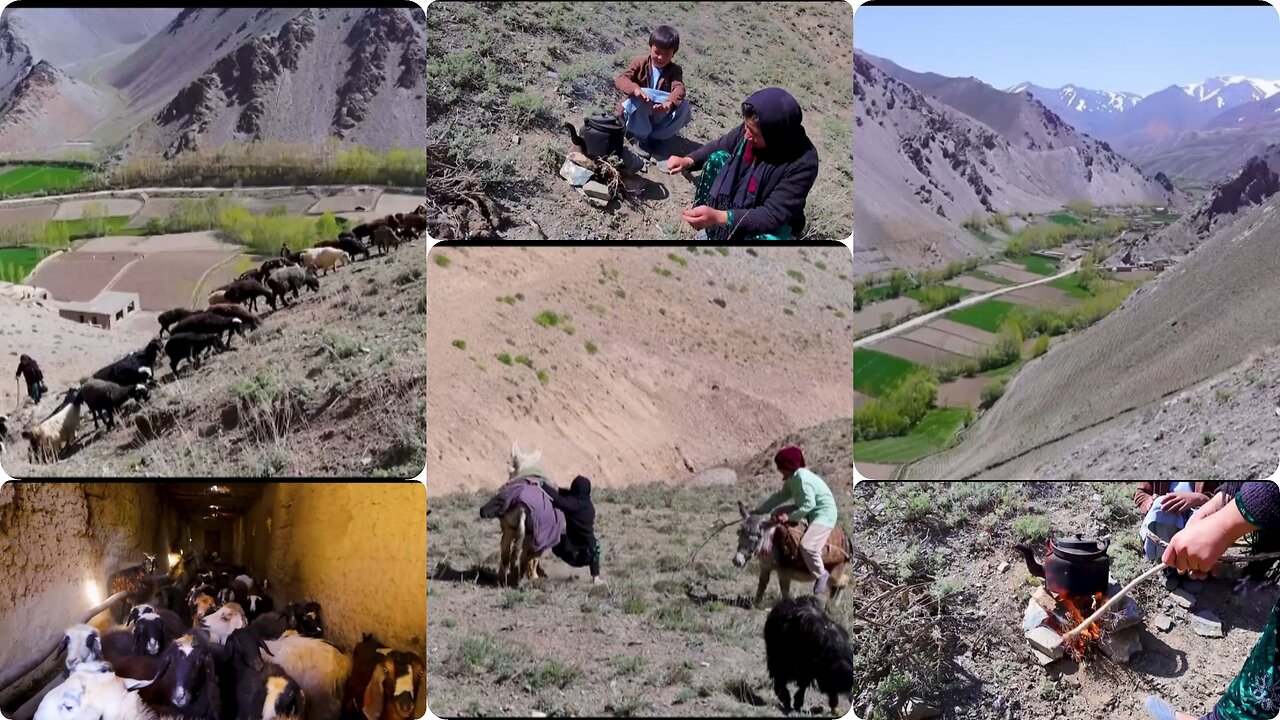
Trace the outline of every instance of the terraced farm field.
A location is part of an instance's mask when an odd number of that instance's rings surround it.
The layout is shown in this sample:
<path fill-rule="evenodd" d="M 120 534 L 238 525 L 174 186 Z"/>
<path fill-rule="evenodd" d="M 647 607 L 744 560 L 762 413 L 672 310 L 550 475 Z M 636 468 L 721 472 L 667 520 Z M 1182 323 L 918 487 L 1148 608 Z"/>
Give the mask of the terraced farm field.
<path fill-rule="evenodd" d="M 946 319 L 981 329 L 993 333 L 997 333 L 1006 316 L 1016 308 L 1015 304 L 994 300 L 989 300 L 948 313 Z"/>
<path fill-rule="evenodd" d="M 1048 258 L 1032 255 L 1028 255 L 1018 260 L 1029 272 L 1044 276 L 1052 275 L 1058 271 L 1058 263 Z"/>
<path fill-rule="evenodd" d="M 16 248 L 0 248 L 0 281 L 19 283 L 44 256 L 47 252 L 39 248 L 27 247 L 20 247 Z"/>
<path fill-rule="evenodd" d="M 1079 276 L 1077 272 L 1073 274 L 1053 281 L 1046 285 L 1056 288 L 1065 292 L 1073 297 L 1083 299 L 1091 297 L 1092 293 L 1079 286 Z"/>
<path fill-rule="evenodd" d="M 944 449 L 949 446 L 956 434 L 964 425 L 965 419 L 969 412 L 966 408 L 940 408 L 929 412 L 924 418 L 908 435 L 854 443 L 853 454 L 855 462 L 896 464 L 914 461 L 930 453 Z"/>
<path fill-rule="evenodd" d="M 0 194 L 13 195 L 35 192 L 40 190 L 61 191 L 76 188 L 82 184 L 86 171 L 82 169 L 50 166 L 34 165 L 20 167 L 0 175 Z"/>
<path fill-rule="evenodd" d="M 865 395 L 876 396 L 882 395 L 902 381 L 908 375 L 921 367 L 902 358 L 865 348 L 859 348 L 854 350 L 854 390 Z"/>

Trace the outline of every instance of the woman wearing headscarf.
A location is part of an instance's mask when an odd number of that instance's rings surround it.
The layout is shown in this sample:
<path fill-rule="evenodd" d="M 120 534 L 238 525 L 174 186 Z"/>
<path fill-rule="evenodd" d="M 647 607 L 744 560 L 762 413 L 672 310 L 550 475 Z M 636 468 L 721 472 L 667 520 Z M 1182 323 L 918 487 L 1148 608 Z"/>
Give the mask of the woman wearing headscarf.
<path fill-rule="evenodd" d="M 553 554 L 573 567 L 589 566 L 593 584 L 601 584 L 600 571 L 601 546 L 594 532 L 595 509 L 591 496 L 591 484 L 589 479 L 583 476 L 576 476 L 567 491 L 544 484 L 552 503 L 565 515 L 565 533 L 553 548 Z"/>
<path fill-rule="evenodd" d="M 808 526 L 801 540 L 801 552 L 806 565 L 815 578 L 814 595 L 826 593 L 829 576 L 822 560 L 823 550 L 837 521 L 837 510 L 833 494 L 823 480 L 807 468 L 801 449 L 793 445 L 780 449 L 775 456 L 775 465 L 784 477 L 783 487 L 754 510 L 754 514 L 772 513 L 778 522 L 808 521 Z"/>
<path fill-rule="evenodd" d="M 751 95 L 742 105 L 744 122 L 720 138 L 700 148 L 687 157 L 673 156 L 667 160 L 667 173 L 673 174 L 690 169 L 703 171 L 695 192 L 694 207 L 683 212 L 681 218 L 697 230 L 705 230 L 707 241 L 756 240 L 782 240 L 802 237 L 805 224 L 805 202 L 818 173 L 819 162 L 818 153 L 804 131 L 801 106 L 788 92 L 779 88 L 765 88 Z"/>
<path fill-rule="evenodd" d="M 1234 542 L 1252 533 L 1280 531 L 1280 487 L 1272 481 L 1242 483 L 1233 493 L 1221 492 L 1194 514 L 1184 529 L 1174 535 L 1162 558 L 1165 564 L 1184 574 L 1190 573 L 1192 578 L 1201 579 L 1213 570 L 1224 553 Z M 1243 666 L 1214 708 L 1200 720 L 1271 720 L 1280 713 L 1280 605 L 1273 609 L 1268 623 Z M 1157 720 L 1194 720 L 1194 716 L 1178 712 L 1162 698 L 1149 696 L 1146 703 L 1148 713 Z"/>

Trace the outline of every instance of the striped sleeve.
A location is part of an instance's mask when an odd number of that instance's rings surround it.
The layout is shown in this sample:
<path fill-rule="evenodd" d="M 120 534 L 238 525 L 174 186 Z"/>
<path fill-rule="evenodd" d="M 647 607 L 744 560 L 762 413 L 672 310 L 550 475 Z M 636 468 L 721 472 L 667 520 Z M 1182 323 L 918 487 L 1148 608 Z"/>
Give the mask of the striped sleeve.
<path fill-rule="evenodd" d="M 1280 487 L 1273 481 L 1246 482 L 1236 497 L 1237 506 L 1247 521 L 1260 528 L 1280 529 Z"/>

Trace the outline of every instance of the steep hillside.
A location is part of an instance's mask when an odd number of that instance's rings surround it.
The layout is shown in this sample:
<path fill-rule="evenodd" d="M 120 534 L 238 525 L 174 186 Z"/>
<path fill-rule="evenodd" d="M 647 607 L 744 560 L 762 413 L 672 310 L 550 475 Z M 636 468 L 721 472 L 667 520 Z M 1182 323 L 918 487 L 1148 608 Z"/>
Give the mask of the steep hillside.
<path fill-rule="evenodd" d="M 74 79 L 44 60 L 40 60 L 20 79 L 13 85 L 0 105 L 0 153 L 16 153 L 55 150 L 67 141 L 82 137 L 91 131 L 108 114 L 108 102 L 101 92 L 82 82 Z"/>
<path fill-rule="evenodd" d="M 53 466 L 27 462 L 25 442 L 13 441 L 2 460 L 4 468 L 12 477 L 76 476 L 385 476 L 409 478 L 423 469 L 425 280 L 422 269 L 425 239 L 405 244 L 385 258 L 376 256 L 320 277 L 320 293 L 302 292 L 301 301 L 273 312 L 263 306 L 262 327 L 233 342 L 233 350 L 206 358 L 201 368 L 184 363 L 175 379 L 162 355 L 151 400 L 108 432 L 94 432 L 91 420 L 81 427 L 78 450 Z M 119 358 L 118 349 L 98 348 L 95 368 Z"/>
<path fill-rule="evenodd" d="M 433 487 L 443 492 L 500 485 L 513 439 L 526 448 L 541 447 L 549 464 L 583 474 L 606 488 L 652 481 L 686 481 L 700 471 L 752 458 L 789 434 L 841 419 L 846 439 L 820 443 L 841 449 L 847 466 L 849 421 L 853 404 L 849 314 L 852 310 L 849 250 L 835 243 L 809 248 L 627 248 L 435 248 L 429 262 L 428 378 L 426 392 L 431 418 L 428 452 Z"/>
<path fill-rule="evenodd" d="M 855 145 L 855 219 L 859 246 L 872 261 L 881 255 L 897 265 L 918 265 L 964 254 L 980 243 L 959 225 L 972 213 L 1053 210 L 1074 199 L 1085 198 L 1099 205 L 1164 201 L 1170 193 L 1104 145 L 1075 132 L 1044 107 L 1025 95 L 1008 95 L 971 79 L 953 80 L 932 85 L 940 95 L 937 100 L 884 73 L 869 60 L 855 52 L 855 124 L 860 127 Z M 952 104 L 983 116 L 976 120 Z"/>
<path fill-rule="evenodd" d="M 932 478 L 992 477 L 997 478 L 1063 478 L 1070 470 L 1056 459 L 1068 457 L 1086 438 L 1085 432 L 1130 411 L 1146 412 L 1160 402 L 1272 350 L 1280 333 L 1280 255 L 1273 250 L 1280 239 L 1280 197 L 1275 196 L 1235 217 L 1233 222 L 1217 224 L 1199 250 L 1130 297 L 1121 308 L 1078 337 L 1053 348 L 1047 355 L 1029 363 L 1009 385 L 1002 399 L 968 431 L 959 447 L 923 461 L 909 471 L 912 476 Z M 1166 477 L 1173 472 L 1172 459 L 1154 457 L 1129 461 L 1125 478 Z M 1178 432 L 1198 435 L 1203 448 L 1214 439 L 1188 428 Z M 1085 477 L 1102 477 L 1087 468 Z"/>
<path fill-rule="evenodd" d="M 421 13 L 399 8 L 355 9 L 195 9 L 185 12 L 106 76 L 129 98 L 130 108 L 151 110 L 160 101 L 159 110 L 133 132 L 126 145 L 128 151 L 162 152 L 168 157 L 206 145 L 269 138 L 290 142 L 304 142 L 334 136 L 378 150 L 425 145 L 425 27 Z M 211 45 L 213 62 L 170 65 L 170 61 Z"/>
<path fill-rule="evenodd" d="M 147 39 L 160 30 L 180 12 L 179 8 L 80 7 L 76 8 L 28 8 L 20 6 L 5 9 L 3 22 L 12 26 L 25 43 L 36 60 L 44 60 L 64 71 L 73 74 L 103 56 Z"/>
<path fill-rule="evenodd" d="M 1280 192 L 1280 144 L 1274 144 L 1267 147 L 1258 155 L 1251 158 L 1228 179 L 1212 188 L 1202 200 L 1174 223 L 1154 235 L 1146 237 L 1132 245 L 1137 254 L 1149 258 L 1188 254 L 1201 245 L 1210 235 Z"/>

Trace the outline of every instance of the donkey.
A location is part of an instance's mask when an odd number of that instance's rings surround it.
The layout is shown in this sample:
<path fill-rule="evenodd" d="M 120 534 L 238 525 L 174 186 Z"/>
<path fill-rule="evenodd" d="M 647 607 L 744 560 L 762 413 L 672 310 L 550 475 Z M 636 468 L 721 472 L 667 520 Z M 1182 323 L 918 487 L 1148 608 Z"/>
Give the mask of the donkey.
<path fill-rule="evenodd" d="M 815 582 L 816 578 L 806 569 L 798 569 L 787 563 L 782 556 L 782 548 L 774 544 L 774 531 L 780 525 L 767 514 L 752 514 L 740 500 L 738 504 L 742 519 L 738 534 L 738 545 L 732 564 L 737 568 L 743 568 L 754 555 L 760 562 L 760 572 L 757 592 L 754 602 L 755 607 L 760 608 L 771 574 L 776 572 L 783 600 L 790 599 L 790 585 L 793 580 Z M 842 547 L 837 548 L 844 557 L 839 563 L 825 565 L 830 575 L 828 587 L 830 601 L 834 603 L 848 582 L 846 570 L 852 557 L 852 540 L 846 535 Z M 828 542 L 828 552 L 833 548 L 832 541 L 836 540 L 834 532 Z"/>
<path fill-rule="evenodd" d="M 500 517 L 502 533 L 500 555 L 499 582 L 517 588 L 522 575 L 531 582 L 537 579 L 538 565 L 542 552 L 535 552 L 535 540 L 532 525 L 532 512 L 523 502 L 515 501 Z M 510 459 L 508 485 L 520 478 L 530 476 L 545 478 L 545 474 L 537 465 L 541 458 L 540 448 L 529 454 L 523 453 L 517 443 L 513 442 Z M 481 518 L 491 519 L 498 516 L 498 495 L 481 509 Z"/>

